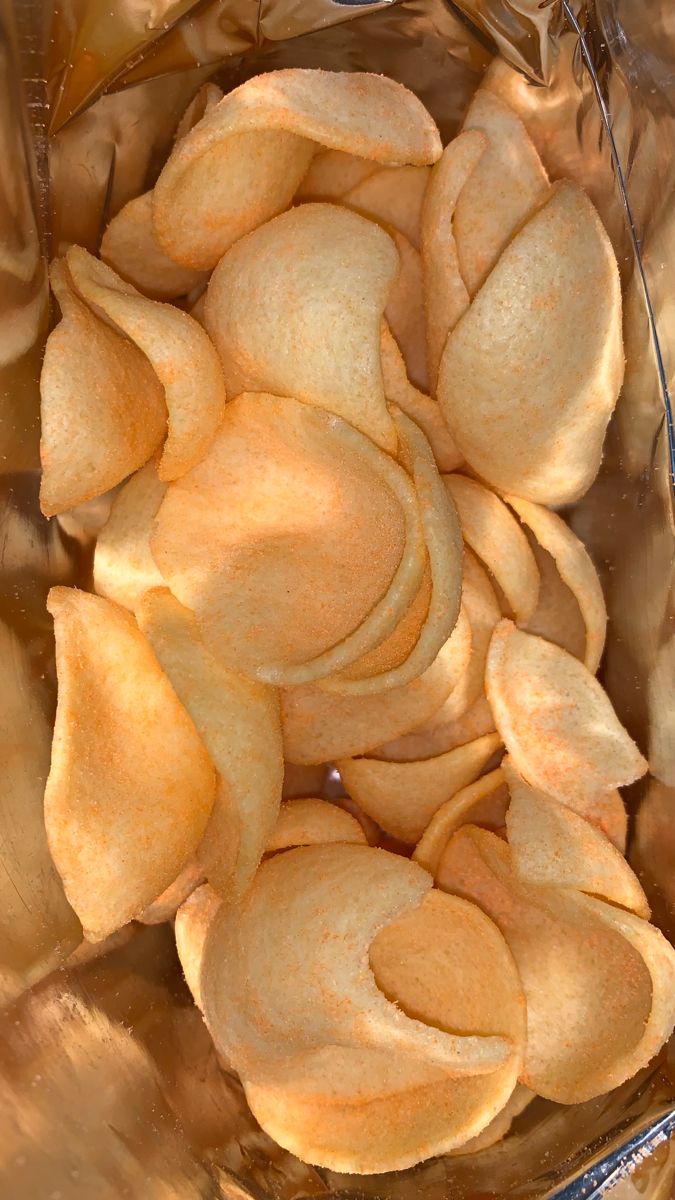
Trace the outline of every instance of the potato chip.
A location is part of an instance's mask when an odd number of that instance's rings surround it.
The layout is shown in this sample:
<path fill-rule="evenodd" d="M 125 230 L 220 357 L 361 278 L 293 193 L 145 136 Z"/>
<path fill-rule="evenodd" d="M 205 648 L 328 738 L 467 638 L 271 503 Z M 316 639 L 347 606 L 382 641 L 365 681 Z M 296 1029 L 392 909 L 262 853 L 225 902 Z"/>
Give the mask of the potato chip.
<path fill-rule="evenodd" d="M 404 357 L 407 375 L 413 384 L 424 391 L 428 391 L 428 380 L 426 358 L 423 279 L 421 258 L 419 253 L 402 233 L 391 229 L 391 235 L 398 251 L 400 266 L 389 293 L 384 315 L 391 331 Z"/>
<path fill-rule="evenodd" d="M 100 257 L 122 277 L 151 299 L 169 300 L 186 294 L 206 278 L 205 273 L 178 264 L 165 254 L 156 239 L 152 217 L 153 194 L 151 190 L 129 201 L 107 226 L 101 242 Z M 176 129 L 175 142 L 181 140 L 203 116 L 223 98 L 223 91 L 210 81 L 201 87 L 185 111 Z"/>
<path fill-rule="evenodd" d="M 183 607 L 166 588 L 147 591 L 139 606 L 138 619 L 173 687 L 200 731 L 217 772 L 217 786 L 213 812 L 196 855 L 209 882 L 221 895 L 235 899 L 244 893 L 257 867 L 279 812 L 283 774 L 278 695 L 270 688 L 231 672 L 211 655 L 199 636 L 193 614 Z"/>
<path fill-rule="evenodd" d="M 525 630 L 554 643 L 583 661 L 586 650 L 586 629 L 579 605 L 573 593 L 561 577 L 554 559 L 540 544 L 531 532 L 524 529 L 536 562 L 540 581 L 537 608 L 524 626 Z"/>
<path fill-rule="evenodd" d="M 518 1083 L 506 1104 L 488 1126 L 479 1134 L 451 1152 L 452 1157 L 467 1154 L 473 1154 L 493 1146 L 503 1139 L 508 1133 L 514 1120 L 522 1113 L 535 1097 L 534 1093 L 528 1088 Z"/>
<path fill-rule="evenodd" d="M 42 468 L 40 506 L 47 517 L 62 512 L 108 491 L 149 459 L 165 437 L 167 415 L 163 389 L 145 356 L 129 340 L 113 330 L 89 310 L 74 289 L 70 273 L 64 260 L 55 260 L 50 271 L 52 289 L 61 309 L 62 318 L 47 340 L 40 381 L 42 431 L 40 449 Z"/>
<path fill-rule="evenodd" d="M 584 803 L 614 788 L 631 783 L 643 775 L 648 767 L 634 742 L 619 722 L 605 691 L 582 663 L 555 645 L 518 629 L 510 621 L 502 620 L 493 634 L 486 666 L 486 690 L 498 730 L 513 761 L 513 767 L 528 783 L 565 804 Z"/>
<path fill-rule="evenodd" d="M 217 1049 L 229 1059 L 243 1079 L 269 1076 L 292 1055 L 302 1075 L 302 1057 L 307 1056 L 311 1074 L 312 1054 L 333 1046 L 396 1050 L 457 1075 L 485 1074 L 505 1064 L 517 1049 L 512 1039 L 498 1035 L 498 1017 L 490 1032 L 473 1033 L 470 1022 L 462 1034 L 440 1029 L 407 1015 L 381 991 L 372 971 L 364 971 L 364 961 L 378 932 L 392 921 L 419 907 L 432 886 L 431 876 L 406 859 L 364 846 L 339 844 L 304 847 L 273 856 L 261 866 L 247 894 L 236 909 L 221 910 L 208 935 L 200 982 L 206 1020 Z"/>
<path fill-rule="evenodd" d="M 131 340 L 148 359 L 163 388 L 168 412 L 168 432 L 157 470 L 161 480 L 168 481 L 182 475 L 203 458 L 212 441 L 223 415 L 226 398 L 222 371 L 216 351 L 201 326 L 185 313 L 173 306 L 149 300 L 120 278 L 108 267 L 80 247 L 74 246 L 67 252 L 66 261 L 74 284 L 82 298 Z"/>
<path fill-rule="evenodd" d="M 567 888 L 529 885 L 516 878 L 509 865 L 509 848 L 495 835 L 469 826 L 454 835 L 443 854 L 437 877 L 441 886 L 474 901 L 496 922 L 512 950 L 526 995 L 528 1035 L 522 1081 L 540 1095 L 564 1103 L 578 1103 L 615 1088 L 647 1064 L 668 1037 L 675 1022 L 675 953 L 659 931 L 634 915 Z"/>
<path fill-rule="evenodd" d="M 350 813 L 327 801 L 315 798 L 305 798 L 283 802 L 275 826 L 268 838 L 265 851 L 269 854 L 295 847 L 333 843 L 367 844 L 367 839 L 360 824 Z"/>
<path fill-rule="evenodd" d="M 351 692 L 345 681 L 368 679 L 381 676 L 383 686 L 374 687 L 375 691 L 386 690 L 388 674 L 404 664 L 414 649 L 427 620 L 432 592 L 432 577 L 428 557 L 420 586 L 417 593 L 392 633 L 374 648 L 357 659 L 338 674 L 328 678 L 324 685 L 329 690 L 334 690 L 343 694 Z"/>
<path fill-rule="evenodd" d="M 462 577 L 462 539 L 456 510 L 439 476 L 429 443 L 414 422 L 400 412 L 394 414 L 400 441 L 402 461 L 412 475 L 419 501 L 431 579 L 431 593 L 426 617 L 414 646 L 403 662 L 379 673 L 371 673 L 373 666 L 361 667 L 359 677 L 355 677 L 357 664 L 353 664 L 348 679 L 338 674 L 324 681 L 326 688 L 348 694 L 370 694 L 388 688 L 401 686 L 422 674 L 433 662 L 441 647 L 451 636 L 459 620 Z M 459 628 L 455 645 L 464 646 L 463 631 Z M 464 669 L 461 663 L 459 673 Z"/>
<path fill-rule="evenodd" d="M 515 511 L 523 524 L 528 526 L 541 546 L 552 556 L 562 579 L 572 592 L 579 606 L 586 628 L 586 645 L 583 661 L 591 673 L 597 672 L 604 648 L 607 620 L 606 605 L 597 572 L 588 551 L 562 518 L 542 506 L 507 495 L 506 500 Z"/>
<path fill-rule="evenodd" d="M 437 128 L 424 107 L 412 93 L 392 80 L 373 74 L 292 69 L 257 75 L 226 96 L 173 150 L 155 185 L 153 217 L 157 239 L 169 257 L 190 267 L 211 269 L 234 242 L 286 208 L 307 171 L 318 145 L 391 165 L 432 163 L 442 152 Z"/>
<path fill-rule="evenodd" d="M 175 916 L 178 909 L 186 900 L 205 880 L 204 869 L 196 858 L 186 864 L 172 884 L 162 892 L 160 896 L 142 911 L 137 919 L 145 925 L 159 924 L 172 920 Z"/>
<path fill-rule="evenodd" d="M 45 819 L 50 850 L 69 899 L 90 940 L 100 940 L 140 913 L 173 881 L 194 852 L 206 826 L 214 799 L 214 769 L 198 734 L 130 614 L 112 602 L 71 588 L 57 587 L 50 590 L 48 606 L 54 617 L 59 688 L 51 767 L 45 791 Z"/>
<path fill-rule="evenodd" d="M 444 851 L 452 836 L 463 826 L 478 826 L 494 832 L 503 829 L 510 800 L 510 795 L 504 771 L 499 767 L 459 790 L 437 810 L 420 839 L 412 857 L 436 878 Z"/>
<path fill-rule="evenodd" d="M 176 948 L 186 981 L 197 1007 L 202 1010 L 200 987 L 200 979 L 202 960 L 207 934 L 222 904 L 221 896 L 206 882 L 192 892 L 179 908 L 176 914 L 175 927 Z"/>
<path fill-rule="evenodd" d="M 176 263 L 164 253 L 156 239 L 152 217 L 153 190 L 131 199 L 108 224 L 101 241 L 100 256 L 120 277 L 151 299 L 165 301 L 184 295 L 208 277 L 206 272 Z"/>
<path fill-rule="evenodd" d="M 224 256 L 211 276 L 205 307 L 205 322 L 223 363 L 228 394 L 233 397 L 245 391 L 276 393 L 314 404 L 344 418 L 390 453 L 396 452 L 396 430 L 385 403 L 380 357 L 380 321 L 400 265 L 392 239 L 373 223 L 348 210 L 325 204 L 305 204 L 279 216 L 241 240 Z"/>
<path fill-rule="evenodd" d="M 654 663 L 648 677 L 647 698 L 649 717 L 649 764 L 654 777 L 671 787 L 675 786 L 675 713 L 673 709 L 673 691 L 675 679 L 675 632 L 658 649 Z"/>
<path fill-rule="evenodd" d="M 403 234 L 415 249 L 419 249 L 422 205 L 430 173 L 428 166 L 408 166 L 381 169 L 365 178 L 342 196 L 343 203 L 364 215 Z"/>
<path fill-rule="evenodd" d="M 444 705 L 425 722 L 416 729 L 371 751 L 371 756 L 395 762 L 410 762 L 434 757 L 495 731 L 494 721 L 487 699 L 482 695 L 461 717 L 443 720 Z"/>
<path fill-rule="evenodd" d="M 565 182 L 553 186 L 550 200 L 514 235 L 471 305 L 448 338 L 440 366 L 438 397 L 452 436 L 471 467 L 494 488 L 546 505 L 568 504 L 584 494 L 598 471 L 607 423 L 616 402 L 623 374 L 620 286 L 616 262 L 609 240 L 591 203 L 576 184 Z"/>
<path fill-rule="evenodd" d="M 485 564 L 501 589 L 518 622 L 526 622 L 536 610 L 539 587 L 538 569 L 526 538 L 519 525 L 500 498 L 477 481 L 460 475 L 444 475 L 444 482 L 457 508 L 465 542 Z"/>
<path fill-rule="evenodd" d="M 149 588 L 163 586 L 164 582 L 150 551 L 150 535 L 152 524 L 168 486 L 157 478 L 156 463 L 152 460 L 131 477 L 114 498 L 108 520 L 98 535 L 94 555 L 94 588 L 97 593 L 133 611 L 141 597 Z"/>
<path fill-rule="evenodd" d="M 512 799 L 505 819 L 514 872 L 529 883 L 573 888 L 635 912 L 641 917 L 649 919 L 650 911 L 644 892 L 637 878 L 621 854 L 603 833 L 568 807 L 548 798 L 525 783 L 514 770 L 507 757 L 502 765 Z"/>
<path fill-rule="evenodd" d="M 436 392 L 441 357 L 449 334 L 469 307 L 470 296 L 460 270 L 453 223 L 458 198 L 487 147 L 487 139 L 479 131 L 461 132 L 445 149 L 442 156 L 430 173 L 421 215 L 421 249 L 425 282 L 427 357 L 431 390 Z"/>
<path fill-rule="evenodd" d="M 460 270 L 470 297 L 474 297 L 490 273 L 504 248 L 548 192 L 548 179 L 538 154 L 521 120 L 502 99 L 480 88 L 475 94 L 464 121 L 463 130 L 480 132 L 486 140 L 486 149 L 458 195 L 453 222 Z"/>
<path fill-rule="evenodd" d="M 306 173 L 295 194 L 295 200 L 338 200 L 364 179 L 378 170 L 378 164 L 369 158 L 364 158 L 339 150 L 323 150 L 315 154 Z"/>
<path fill-rule="evenodd" d="M 431 446 L 439 471 L 446 472 L 457 470 L 463 461 L 449 433 L 438 402 L 419 391 L 409 381 L 403 356 L 387 324 L 384 320 L 381 327 L 381 361 L 385 396 L 388 402 L 395 404 L 421 428 Z"/>
<path fill-rule="evenodd" d="M 290 763 L 315 764 L 366 753 L 382 742 L 396 737 L 417 725 L 428 715 L 437 710 L 456 681 L 457 657 L 451 638 L 441 650 L 433 664 L 418 678 L 403 686 L 369 696 L 344 696 L 311 684 L 282 690 L 281 696 L 283 733 L 285 757 Z"/>
<path fill-rule="evenodd" d="M 405 471 L 354 428 L 314 406 L 267 395 L 245 394 L 230 403 L 212 449 L 200 465 L 169 488 L 158 514 L 151 547 L 159 568 L 179 600 L 194 611 L 207 644 L 225 665 L 272 683 L 315 678 L 350 662 L 390 633 L 421 582 L 425 551 L 415 491 Z"/>
<path fill-rule="evenodd" d="M 437 810 L 450 798 L 478 777 L 501 744 L 498 734 L 489 734 L 482 738 L 437 757 L 410 763 L 389 762 L 369 757 L 341 759 L 336 763 L 346 789 L 359 806 L 385 830 L 409 844 L 419 840 Z"/>

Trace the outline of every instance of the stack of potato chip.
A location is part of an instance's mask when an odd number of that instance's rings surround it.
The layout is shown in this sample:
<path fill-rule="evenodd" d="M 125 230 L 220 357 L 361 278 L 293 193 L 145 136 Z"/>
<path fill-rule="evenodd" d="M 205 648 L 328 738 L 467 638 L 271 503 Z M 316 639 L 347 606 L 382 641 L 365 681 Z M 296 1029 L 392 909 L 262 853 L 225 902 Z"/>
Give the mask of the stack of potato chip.
<path fill-rule="evenodd" d="M 594 563 L 557 508 L 580 498 L 595 477 L 623 373 L 620 284 L 611 245 L 589 200 L 574 182 L 550 183 L 526 129 L 486 76 L 457 137 L 444 150 L 432 118 L 408 90 L 381 76 L 289 69 L 254 78 L 224 98 L 209 84 L 189 107 L 156 188 L 126 205 L 106 229 L 99 259 L 74 245 L 51 268 L 61 319 L 48 340 L 42 377 L 42 510 L 53 516 L 118 487 L 95 551 L 94 593 L 53 588 L 59 698 L 44 814 L 51 853 L 88 940 L 101 941 L 132 920 L 172 920 L 184 972 L 223 1061 L 240 1075 L 254 1116 L 279 1143 L 309 1162 L 360 1173 L 400 1169 L 442 1152 L 470 1152 L 497 1140 L 535 1093 L 570 1105 L 625 1082 L 660 1049 L 675 1023 L 675 952 L 651 924 L 644 891 L 625 861 L 626 817 L 619 790 L 648 769 L 595 677 L 603 651 L 607 612 Z M 321 780 L 334 765 L 349 795 L 328 803 Z"/>

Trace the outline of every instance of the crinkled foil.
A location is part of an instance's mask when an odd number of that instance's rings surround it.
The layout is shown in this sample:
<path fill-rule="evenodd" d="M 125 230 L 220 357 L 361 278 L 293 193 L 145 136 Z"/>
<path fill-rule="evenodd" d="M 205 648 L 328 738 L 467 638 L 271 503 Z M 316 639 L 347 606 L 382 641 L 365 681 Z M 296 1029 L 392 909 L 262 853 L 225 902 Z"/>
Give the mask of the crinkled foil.
<path fill-rule="evenodd" d="M 0 1047 L 0 1188 L 4 1200 L 106 1200 L 333 1196 L 379 1200 L 593 1197 L 634 1167 L 615 1199 L 672 1197 L 675 1157 L 667 1142 L 675 1123 L 675 1056 L 672 1052 L 615 1093 L 570 1109 L 539 1101 L 526 1110 L 502 1144 L 478 1154 L 433 1160 L 412 1171 L 372 1178 L 340 1176 L 305 1166 L 273 1144 L 250 1118 L 238 1082 L 222 1070 L 181 979 L 169 927 L 123 930 L 104 957 L 77 949 L 81 934 L 49 860 L 41 812 L 54 700 L 53 652 L 45 598 L 51 584 L 90 581 L 92 536 L 105 511 L 94 503 L 69 520 L 44 521 L 37 506 L 40 357 L 48 322 L 45 258 L 74 240 L 96 251 L 105 222 L 130 198 L 153 184 L 184 106 L 207 77 L 229 89 L 258 71 L 291 65 L 383 71 L 417 91 L 449 139 L 495 50 L 522 72 L 510 100 L 528 122 L 551 176 L 577 177 L 596 202 L 614 243 L 624 282 L 627 373 L 599 479 L 570 516 L 603 568 L 611 622 L 603 679 L 623 720 L 651 757 L 653 779 L 634 788 L 632 855 L 662 928 L 675 936 L 675 542 L 672 500 L 673 437 L 668 396 L 675 374 L 675 8 L 670 0 L 459 0 L 454 10 L 440 0 L 375 0 L 60 0 L 53 9 L 47 0 L 0 0 L 0 647 L 4 678 L 0 694 L 0 998 L 6 1003 Z"/>

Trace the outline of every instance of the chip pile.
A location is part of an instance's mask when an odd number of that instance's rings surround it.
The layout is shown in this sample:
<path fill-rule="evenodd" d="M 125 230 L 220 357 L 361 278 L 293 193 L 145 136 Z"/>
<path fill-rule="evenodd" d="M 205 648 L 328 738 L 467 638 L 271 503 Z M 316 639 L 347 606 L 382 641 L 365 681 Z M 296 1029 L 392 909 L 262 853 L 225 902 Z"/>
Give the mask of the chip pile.
<path fill-rule="evenodd" d="M 573 1105 L 621 1085 L 658 1053 L 675 1024 L 675 952 L 650 921 L 646 896 L 624 857 L 627 818 L 619 791 L 648 770 L 597 679 L 607 620 L 602 588 L 589 554 L 556 509 L 580 498 L 595 477 L 623 374 L 620 279 L 611 246 L 591 202 L 574 182 L 550 182 L 525 127 L 486 75 L 458 135 L 444 150 L 432 117 L 405 87 L 375 75 L 287 69 L 255 77 L 225 97 L 209 84 L 190 106 L 154 190 L 128 203 L 105 230 L 99 259 L 73 245 L 51 268 L 61 319 L 48 340 L 42 376 L 42 509 L 54 516 L 116 488 L 96 549 L 93 594 L 62 586 L 51 590 L 60 692 L 44 812 L 51 854 L 89 942 L 103 941 L 131 921 L 172 921 L 184 973 L 223 1063 L 239 1074 L 251 1109 L 266 1132 L 302 1159 L 341 1172 L 395 1171 L 440 1153 L 470 1153 L 498 1140 L 534 1095 Z M 348 795 L 329 803 L 323 777 L 334 765 Z"/>

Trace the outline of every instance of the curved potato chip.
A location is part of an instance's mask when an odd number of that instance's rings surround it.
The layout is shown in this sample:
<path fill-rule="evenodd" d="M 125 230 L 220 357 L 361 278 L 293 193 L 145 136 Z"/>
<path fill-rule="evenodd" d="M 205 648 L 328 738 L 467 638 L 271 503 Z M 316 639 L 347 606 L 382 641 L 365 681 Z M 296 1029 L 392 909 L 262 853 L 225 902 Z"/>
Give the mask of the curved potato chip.
<path fill-rule="evenodd" d="M 377 933 L 388 923 L 420 905 L 433 884 L 429 874 L 405 859 L 371 847 L 340 844 L 294 848 L 265 861 L 237 909 L 223 910 L 210 930 L 205 950 L 200 982 L 207 1024 L 218 1050 L 231 1062 L 242 1078 L 273 1078 L 275 1067 L 284 1068 L 290 1055 L 296 1060 L 332 1046 L 394 1050 L 459 1075 L 485 1074 L 505 1064 L 518 1047 L 492 1029 L 489 1033 L 453 1033 L 408 1016 L 381 991 L 372 970 L 364 970 L 364 963 Z"/>
<path fill-rule="evenodd" d="M 551 641 L 583 661 L 586 649 L 586 628 L 578 602 L 573 593 L 561 577 L 554 559 L 540 544 L 530 531 L 525 530 L 528 541 L 536 562 L 540 580 L 538 602 L 535 611 L 524 626 L 526 631 Z"/>
<path fill-rule="evenodd" d="M 564 1103 L 578 1103 L 615 1088 L 648 1063 L 671 1033 L 675 1018 L 675 952 L 658 930 L 634 915 L 570 889 L 529 885 L 517 879 L 510 868 L 508 847 L 495 835 L 469 826 L 453 836 L 443 855 L 438 873 L 438 884 L 479 904 L 501 929 L 515 958 L 526 995 L 528 1032 L 522 1081 L 540 1095 Z"/>
<path fill-rule="evenodd" d="M 646 773 L 647 764 L 633 741 L 618 720 L 606 692 L 580 661 L 555 645 L 518 629 L 505 619 L 494 630 L 486 665 L 486 690 L 498 730 L 519 774 L 530 784 L 570 807 L 593 799 L 611 789 L 631 783 Z"/>
<path fill-rule="evenodd" d="M 385 396 L 388 402 L 395 404 L 421 428 L 431 446 L 439 472 L 450 472 L 458 469 L 463 461 L 449 433 L 438 402 L 421 392 L 410 383 L 402 354 L 385 321 L 381 324 L 381 361 Z"/>
<path fill-rule="evenodd" d="M 371 650 L 357 659 L 337 675 L 329 678 L 326 684 L 328 690 L 333 690 L 344 694 L 351 689 L 342 686 L 343 681 L 361 680 L 388 674 L 406 662 L 419 640 L 421 632 L 427 620 L 432 592 L 432 575 L 427 557 L 421 584 L 417 593 L 401 619 L 391 634 Z M 386 687 L 375 687 L 375 691 L 386 690 Z"/>
<path fill-rule="evenodd" d="M 428 390 L 425 335 L 423 277 L 421 256 L 404 235 L 393 229 L 391 235 L 399 255 L 399 269 L 390 290 L 384 314 L 392 334 L 401 350 L 405 362 L 407 375 L 412 383 L 424 391 Z"/>
<path fill-rule="evenodd" d="M 186 900 L 204 881 L 204 870 L 199 861 L 195 859 L 188 862 L 181 871 L 172 884 L 162 892 L 160 896 L 142 911 L 137 918 L 141 923 L 149 925 L 163 923 L 173 919 L 178 909 Z"/>
<path fill-rule="evenodd" d="M 644 892 L 637 878 L 622 855 L 600 830 L 568 807 L 548 798 L 525 783 L 514 770 L 507 757 L 502 765 L 509 787 L 511 802 L 506 817 L 506 826 L 513 867 L 518 876 L 530 883 L 573 888 L 635 912 L 638 916 L 649 919 L 650 911 Z"/>
<path fill-rule="evenodd" d="M 487 91 L 479 89 L 475 94 L 464 121 L 463 130 L 480 132 L 486 140 L 486 148 L 459 194 L 454 215 L 454 230 L 461 274 L 470 296 L 475 296 L 497 261 L 504 248 L 548 190 L 548 179 L 536 149 L 519 117 L 503 100 Z"/>
<path fill-rule="evenodd" d="M 41 435 L 40 452 L 42 468 L 40 503 L 44 515 L 52 516 L 108 491 L 149 459 L 165 436 L 167 416 L 163 390 L 144 353 L 91 312 L 76 292 L 65 260 L 55 260 L 50 271 L 51 287 L 62 311 L 62 319 L 47 339 L 40 381 L 41 407 Z"/>
<path fill-rule="evenodd" d="M 427 357 L 431 390 L 436 393 L 440 363 L 448 335 L 469 307 L 470 296 L 461 273 L 453 224 L 458 198 L 487 147 L 487 139 L 478 131 L 467 131 L 459 134 L 445 149 L 442 156 L 431 170 L 421 214 L 421 248 L 425 285 Z"/>
<path fill-rule="evenodd" d="M 267 840 L 265 852 L 269 854 L 295 847 L 333 843 L 367 844 L 367 839 L 360 824 L 350 813 L 327 801 L 314 798 L 290 800 L 282 804 L 275 826 Z"/>
<path fill-rule="evenodd" d="M 208 277 L 206 272 L 176 263 L 164 253 L 156 239 L 152 217 L 153 192 L 150 190 L 130 200 L 108 224 L 101 241 L 100 256 L 120 277 L 151 299 L 163 301 L 184 295 Z"/>
<path fill-rule="evenodd" d="M 323 687 L 308 685 L 282 690 L 282 725 L 286 758 L 291 762 L 303 764 L 319 763 L 366 753 L 382 742 L 396 737 L 419 724 L 430 713 L 436 711 L 456 682 L 457 656 L 451 638 L 441 650 L 433 664 L 419 677 L 404 686 L 370 696 L 350 697 L 328 692 Z"/>
<path fill-rule="evenodd" d="M 51 767 L 45 791 L 45 820 L 50 850 L 68 897 L 90 940 L 100 940 L 143 911 L 176 877 L 195 850 L 207 824 L 214 797 L 214 770 L 202 741 L 130 614 L 110 601 L 68 588 L 55 586 L 49 593 L 48 607 L 54 618 L 59 689 Z"/>
<path fill-rule="evenodd" d="M 129 201 L 108 224 L 101 241 L 100 257 L 122 277 L 151 299 L 169 300 L 187 293 L 206 278 L 205 273 L 178 264 L 165 254 L 156 239 L 152 217 L 152 204 L 153 194 L 151 190 Z M 206 83 L 197 93 L 186 109 L 176 129 L 175 141 L 182 139 L 203 116 L 223 98 L 223 91 L 213 83 Z"/>
<path fill-rule="evenodd" d="M 177 910 L 174 927 L 177 951 L 185 979 L 197 1007 L 202 1010 L 202 1004 L 200 988 L 200 978 L 203 954 L 206 940 L 209 930 L 222 904 L 221 896 L 206 883 L 193 891 Z"/>
<path fill-rule="evenodd" d="M 170 257 L 188 266 L 210 269 L 234 242 L 287 207 L 306 172 L 318 145 L 392 165 L 431 163 L 442 153 L 438 129 L 422 104 L 410 91 L 390 79 L 375 74 L 289 69 L 258 75 L 231 92 L 174 148 L 155 185 L 153 215 L 157 240 Z"/>
<path fill-rule="evenodd" d="M 675 715 L 673 703 L 673 694 L 675 683 L 675 632 L 659 648 L 656 654 L 654 663 L 649 673 L 647 685 L 647 701 L 649 717 L 649 765 L 654 776 L 669 786 L 675 786 Z"/>
<path fill-rule="evenodd" d="M 607 422 L 615 405 L 623 374 L 620 285 L 615 256 L 595 209 L 577 184 L 565 182 L 553 186 L 551 197 L 511 240 L 471 305 L 448 337 L 439 372 L 438 397 L 452 436 L 472 469 L 497 490 L 549 505 L 568 504 L 583 495 L 598 472 Z"/>
<path fill-rule="evenodd" d="M 176 307 L 147 299 L 122 280 L 105 264 L 96 259 L 81 247 L 72 246 L 65 256 L 74 285 L 82 298 L 131 340 L 148 359 L 163 388 L 168 414 L 168 431 L 157 469 L 160 479 L 167 481 L 182 475 L 202 459 L 212 442 L 223 415 L 226 400 L 223 374 L 217 354 L 208 336 L 197 322 Z"/>
<path fill-rule="evenodd" d="M 579 606 L 586 627 L 586 645 L 583 661 L 591 674 L 597 671 L 604 648 L 607 620 L 607 612 L 603 593 L 596 569 L 585 547 L 561 517 L 546 508 L 512 496 L 506 496 L 505 500 L 515 511 L 523 524 L 529 527 L 540 545 L 551 555 L 563 581 L 573 594 Z"/>
<path fill-rule="evenodd" d="M 407 165 L 379 170 L 364 179 L 342 196 L 343 203 L 366 216 L 403 234 L 415 249 L 419 249 L 422 205 L 430 173 L 428 166 Z M 432 161 L 440 155 L 440 147 L 437 153 Z"/>
<path fill-rule="evenodd" d="M 347 694 L 363 695 L 402 685 L 419 676 L 431 665 L 443 644 L 458 630 L 454 645 L 463 646 L 463 630 L 458 628 L 462 581 L 462 540 L 457 512 L 442 483 L 428 442 L 418 427 L 401 412 L 394 414 L 400 441 L 402 461 L 412 475 L 419 503 L 431 578 L 431 593 L 427 613 L 416 643 L 404 661 L 378 674 L 369 673 L 364 676 L 362 663 L 359 677 L 355 677 L 354 663 L 348 678 L 337 674 L 324 681 L 325 688 Z"/>
<path fill-rule="evenodd" d="M 417 843 L 439 808 L 462 788 L 476 780 L 501 744 L 498 734 L 490 734 L 437 757 L 410 763 L 398 763 L 369 758 L 340 759 L 336 763 L 346 789 L 359 806 L 385 830 L 407 843 Z"/>
<path fill-rule="evenodd" d="M 460 790 L 440 807 L 434 815 L 419 841 L 412 857 L 436 878 L 444 851 L 452 836 L 463 826 L 478 826 L 493 831 L 503 829 L 510 800 L 510 795 L 504 771 L 499 767 Z"/>
<path fill-rule="evenodd" d="M 477 481 L 460 475 L 446 475 L 444 482 L 457 508 L 464 540 L 487 567 L 501 589 L 518 621 L 526 622 L 536 610 L 539 588 L 539 576 L 535 560 L 524 533 L 501 499 Z"/>
<path fill-rule="evenodd" d="M 457 747 L 495 731 L 494 720 L 486 697 L 482 696 L 458 718 L 443 719 L 444 706 L 416 729 L 371 751 L 371 756 L 394 762 L 407 762 L 421 760 L 445 753 Z"/>
<path fill-rule="evenodd" d="M 380 227 L 345 209 L 325 204 L 305 204 L 279 216 L 241 240 L 221 259 L 210 280 L 205 307 L 205 322 L 223 363 L 228 396 L 250 391 L 290 396 L 340 415 L 390 453 L 396 452 L 396 430 L 385 403 L 380 358 L 380 323 L 392 283 L 400 266 L 393 241 Z"/>
<path fill-rule="evenodd" d="M 339 150 L 323 150 L 315 154 L 306 173 L 295 194 L 296 201 L 305 199 L 316 200 L 339 200 L 352 188 L 379 169 L 378 164 L 369 158 L 364 158 Z"/>
<path fill-rule="evenodd" d="M 504 1138 L 508 1133 L 514 1120 L 522 1113 L 535 1097 L 534 1091 L 518 1083 L 506 1104 L 488 1126 L 480 1133 L 455 1150 L 451 1151 L 452 1157 L 475 1153 L 493 1146 Z"/>
<path fill-rule="evenodd" d="M 133 475 L 114 498 L 108 520 L 98 535 L 94 555 L 94 588 L 97 593 L 133 611 L 141 597 L 149 588 L 163 586 L 164 582 L 150 551 L 150 536 L 152 524 L 168 486 L 158 479 L 155 462 L 150 462 Z"/>
<path fill-rule="evenodd" d="M 209 454 L 191 473 L 170 486 L 157 516 L 151 549 L 161 571 L 179 600 L 195 612 L 207 644 L 227 665 L 270 683 L 304 681 L 347 664 L 391 632 L 422 581 L 425 550 L 415 492 L 406 471 L 350 425 L 314 406 L 267 395 L 245 394 L 228 404 L 225 417 Z"/>
<path fill-rule="evenodd" d="M 193 614 L 176 600 L 166 587 L 147 591 L 138 607 L 138 620 L 162 667 L 199 730 L 217 771 L 217 786 L 213 810 L 196 856 L 210 884 L 222 895 L 235 900 L 245 891 L 258 865 L 279 812 L 283 775 L 278 694 L 273 689 L 230 671 L 213 657 L 201 640 Z"/>

